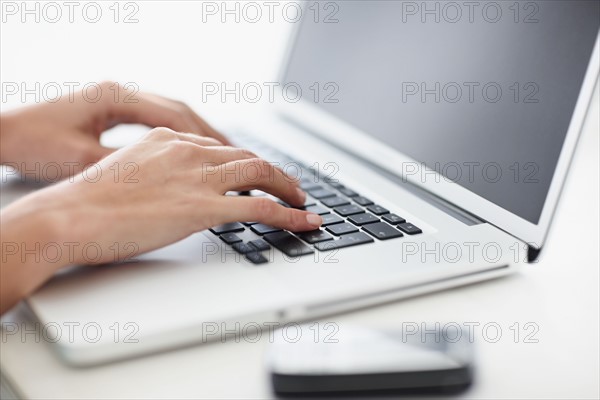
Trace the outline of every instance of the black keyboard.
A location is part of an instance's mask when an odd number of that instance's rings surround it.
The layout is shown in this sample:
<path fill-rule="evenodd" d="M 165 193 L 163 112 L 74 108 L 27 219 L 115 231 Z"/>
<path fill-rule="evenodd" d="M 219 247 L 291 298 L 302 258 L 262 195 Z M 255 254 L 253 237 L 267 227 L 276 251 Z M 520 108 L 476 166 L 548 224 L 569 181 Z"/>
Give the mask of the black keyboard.
<path fill-rule="evenodd" d="M 297 257 L 309 255 L 317 251 L 327 251 L 370 243 L 381 240 L 393 240 L 404 236 L 421 234 L 422 230 L 402 217 L 377 204 L 336 180 L 325 177 L 319 172 L 282 154 L 255 142 L 242 142 L 242 146 L 253 150 L 264 158 L 280 167 L 292 163 L 295 169 L 301 173 L 300 186 L 307 194 L 305 205 L 300 208 L 319 214 L 323 219 L 323 225 L 319 230 L 294 233 L 271 226 L 254 222 L 229 223 L 211 228 L 212 232 L 253 264 L 261 264 L 269 262 L 262 252 L 270 251 L 272 246 L 288 256 Z M 261 238 L 244 241 L 237 235 L 248 230 Z M 283 206 L 290 207 L 287 203 L 279 201 Z M 253 196 L 253 192 L 240 194 Z"/>

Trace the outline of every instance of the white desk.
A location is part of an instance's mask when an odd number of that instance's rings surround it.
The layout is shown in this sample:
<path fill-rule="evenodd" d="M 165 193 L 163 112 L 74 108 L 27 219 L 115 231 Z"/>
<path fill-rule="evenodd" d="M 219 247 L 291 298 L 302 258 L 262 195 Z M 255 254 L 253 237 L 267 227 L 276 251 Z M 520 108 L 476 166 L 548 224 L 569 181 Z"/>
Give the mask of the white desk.
<path fill-rule="evenodd" d="M 324 319 L 339 324 L 341 330 L 348 323 L 368 326 L 399 327 L 402 322 L 477 322 L 482 325 L 495 321 L 502 329 L 502 338 L 496 343 L 487 342 L 480 331 L 476 330 L 478 370 L 475 384 L 464 396 L 470 398 L 599 398 L 599 352 L 599 169 L 598 98 L 596 94 L 547 244 L 539 262 L 525 267 L 521 273 L 507 278 L 420 297 Z M 73 369 L 61 364 L 46 342 L 22 341 L 16 336 L 12 336 L 1 346 L 0 363 L 4 379 L 18 395 L 29 398 L 83 399 L 91 398 L 267 398 L 271 396 L 268 377 L 262 363 L 268 337 L 257 343 L 235 342 L 209 344 L 94 368 Z M 535 323 L 540 329 L 534 336 L 539 343 L 525 343 L 523 325 L 528 322 Z M 522 333 L 518 343 L 514 342 L 514 332 L 510 328 L 516 322 L 520 323 Z M 17 310 L 2 320 L 19 320 L 27 317 Z M 3 191 L 2 197 L 10 196 L 9 191 Z"/>

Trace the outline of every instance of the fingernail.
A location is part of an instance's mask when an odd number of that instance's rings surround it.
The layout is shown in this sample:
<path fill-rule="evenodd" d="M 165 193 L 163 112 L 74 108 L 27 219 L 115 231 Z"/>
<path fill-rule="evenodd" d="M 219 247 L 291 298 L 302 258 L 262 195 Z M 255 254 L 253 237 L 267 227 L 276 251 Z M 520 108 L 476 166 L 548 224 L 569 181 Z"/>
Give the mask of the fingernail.
<path fill-rule="evenodd" d="M 302 201 L 300 202 L 304 203 L 306 199 L 306 193 L 299 188 L 297 188 L 297 190 L 298 198 Z"/>
<path fill-rule="evenodd" d="M 321 226 L 322 222 L 322 218 L 319 215 L 315 214 L 308 214 L 306 218 L 307 222 L 311 225 L 317 227 Z"/>

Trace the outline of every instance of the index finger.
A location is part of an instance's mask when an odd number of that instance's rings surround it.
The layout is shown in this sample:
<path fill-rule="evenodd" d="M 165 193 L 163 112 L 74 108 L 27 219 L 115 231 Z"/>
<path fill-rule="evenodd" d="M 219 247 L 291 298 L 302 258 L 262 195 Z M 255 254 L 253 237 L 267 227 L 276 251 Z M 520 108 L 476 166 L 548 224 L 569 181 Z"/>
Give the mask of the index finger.
<path fill-rule="evenodd" d="M 222 223 L 242 221 L 257 221 L 261 223 L 282 228 L 292 232 L 309 231 L 317 229 L 322 225 L 322 219 L 319 215 L 302 210 L 285 207 L 265 197 L 257 198 L 242 196 L 225 196 L 221 204 L 220 213 L 220 218 Z"/>
<path fill-rule="evenodd" d="M 119 98 L 108 103 L 108 109 L 112 119 L 114 119 L 118 122 L 131 123 L 140 123 L 152 127 L 167 127 L 176 131 L 187 132 L 192 132 L 219 140 L 223 144 L 229 145 L 230 143 L 226 137 L 214 129 L 190 108 L 182 103 L 149 93 L 138 92 L 122 87 L 117 91 Z"/>
<path fill-rule="evenodd" d="M 303 206 L 306 199 L 306 195 L 299 187 L 297 181 L 289 177 L 280 169 L 266 161 L 259 158 L 251 158 L 249 159 L 237 160 L 220 165 L 215 171 L 212 177 L 212 181 L 219 187 L 221 192 L 225 193 L 229 191 L 246 191 L 257 189 L 267 192 L 281 199 L 292 206 Z"/>

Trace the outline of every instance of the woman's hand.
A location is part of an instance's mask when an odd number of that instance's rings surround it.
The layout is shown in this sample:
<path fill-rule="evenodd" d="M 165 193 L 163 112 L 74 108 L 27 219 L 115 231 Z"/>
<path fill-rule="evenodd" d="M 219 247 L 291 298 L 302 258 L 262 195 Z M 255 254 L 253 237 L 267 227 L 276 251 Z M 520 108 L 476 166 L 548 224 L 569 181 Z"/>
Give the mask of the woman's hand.
<path fill-rule="evenodd" d="M 257 221 L 295 231 L 304 231 L 318 228 L 322 222 L 320 217 L 302 210 L 285 207 L 268 198 L 241 196 L 225 196 L 226 192 L 260 189 L 296 206 L 303 206 L 306 194 L 298 188 L 297 181 L 285 175 L 281 170 L 247 150 L 222 145 L 217 140 L 184 133 L 178 133 L 166 128 L 155 128 L 143 139 L 110 155 L 72 180 L 64 182 L 39 195 L 38 203 L 50 204 L 62 211 L 68 232 L 65 236 L 70 240 L 82 240 L 99 243 L 102 248 L 115 243 L 135 242 L 140 252 L 146 252 L 180 240 L 195 232 L 228 222 Z M 97 262 L 113 262 L 113 258 L 102 258 Z M 107 257 L 113 257 L 112 252 L 106 251 Z M 84 259 L 76 259 L 76 263 L 84 263 Z"/>
<path fill-rule="evenodd" d="M 178 133 L 166 128 L 156 128 L 140 141 L 115 152 L 73 178 L 38 191 L 2 209 L 2 265 L 0 269 L 0 313 L 37 288 L 57 270 L 67 265 L 89 263 L 89 257 L 82 253 L 88 244 L 93 244 L 99 255 L 93 263 L 104 263 L 118 261 L 115 245 L 122 251 L 122 257 L 133 256 L 130 243 L 137 254 L 159 248 L 216 225 L 238 221 L 257 221 L 295 231 L 316 230 L 322 222 L 321 217 L 302 210 L 287 208 L 265 197 L 227 196 L 228 191 L 263 190 L 294 206 L 304 205 L 305 195 L 298 187 L 296 181 L 288 177 L 279 169 L 246 150 L 222 145 L 218 140 L 187 133 Z M 50 253 L 37 258 L 23 251 L 36 248 L 47 249 Z"/>
<path fill-rule="evenodd" d="M 225 144 L 229 144 L 226 138 L 211 127 L 189 107 L 183 103 L 154 95 L 128 90 L 112 82 L 98 84 L 98 91 L 91 87 L 88 94 L 80 91 L 70 96 L 65 96 L 53 103 L 38 104 L 9 112 L 3 114 L 0 135 L 0 163 L 9 165 L 31 177 L 35 175 L 35 180 L 42 180 L 46 177 L 39 173 L 52 164 L 52 180 L 56 181 L 79 172 L 89 165 L 112 153 L 114 149 L 102 147 L 99 142 L 100 134 L 120 123 L 138 123 L 153 127 L 167 127 L 180 132 L 187 132 L 214 138 Z M 59 177 L 54 175 L 59 166 Z"/>

